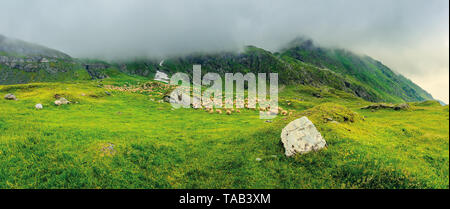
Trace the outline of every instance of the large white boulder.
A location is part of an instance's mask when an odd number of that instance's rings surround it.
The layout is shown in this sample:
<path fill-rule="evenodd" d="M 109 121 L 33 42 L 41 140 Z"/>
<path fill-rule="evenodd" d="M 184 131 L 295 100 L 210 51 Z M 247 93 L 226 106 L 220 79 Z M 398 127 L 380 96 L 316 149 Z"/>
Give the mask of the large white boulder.
<path fill-rule="evenodd" d="M 298 153 L 303 154 L 307 153 L 311 151 L 315 151 L 319 150 L 323 148 L 327 145 L 326 142 L 314 125 L 307 117 L 302 117 L 291 122 L 283 129 L 281 135 L 281 139 L 285 149 L 285 155 L 288 157 L 292 156 Z"/>

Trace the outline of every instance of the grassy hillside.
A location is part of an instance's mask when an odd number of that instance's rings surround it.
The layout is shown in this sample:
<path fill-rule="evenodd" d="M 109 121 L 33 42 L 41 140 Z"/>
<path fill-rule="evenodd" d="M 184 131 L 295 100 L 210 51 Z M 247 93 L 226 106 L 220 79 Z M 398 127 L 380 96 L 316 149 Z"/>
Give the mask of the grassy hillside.
<path fill-rule="evenodd" d="M 434 101 L 420 102 L 433 97 L 406 78 L 396 74 L 378 61 L 342 50 L 320 48 L 307 41 L 296 42 L 280 52 L 274 53 L 252 46 L 246 48 L 244 52 L 197 53 L 186 56 L 166 58 L 161 66 L 161 60 L 147 59 L 111 63 L 89 59 L 74 59 L 57 51 L 0 36 L 0 84 L 0 88 L 0 188 L 445 188 L 449 189 L 449 109 Z M 191 74 L 193 64 L 202 64 L 202 72 L 279 73 L 279 105 L 290 113 L 270 121 L 259 119 L 259 112 L 251 109 L 233 110 L 231 115 L 194 109 L 174 109 L 162 98 L 175 87 L 151 80 L 157 70 L 169 73 L 184 72 Z M 300 116 L 307 116 L 317 127 L 329 145 L 325 150 L 291 158 L 285 157 L 280 135 L 282 128 Z M 380 101 L 397 103 L 408 101 L 410 108 L 403 110 L 384 109 L 374 110 L 360 108 Z M 56 107 L 54 102 L 59 95 L 72 103 Z M 6 100 L 2 97 L 10 92 L 16 95 L 19 100 Z M 43 110 L 34 109 L 37 103 L 43 104 Z"/>
<path fill-rule="evenodd" d="M 292 42 L 286 49 L 282 50 L 282 54 L 313 65 L 322 68 L 326 68 L 345 76 L 349 76 L 364 84 L 365 87 L 369 88 L 372 92 L 376 93 L 376 100 L 381 101 L 397 102 L 406 101 L 420 101 L 433 99 L 431 95 L 403 76 L 395 73 L 380 62 L 366 56 L 357 55 L 346 50 L 340 49 L 332 49 L 322 48 L 314 45 L 311 40 L 297 39 Z"/>
<path fill-rule="evenodd" d="M 41 63 L 41 67 L 28 71 L 13 68 L 0 64 L 0 84 L 4 85 L 25 83 L 36 82 L 61 82 L 66 81 L 85 80 L 89 80 L 92 78 L 86 70 L 79 64 L 69 63 L 65 61 L 56 61 L 48 63 L 42 64 Z"/>
<path fill-rule="evenodd" d="M 17 101 L 0 99 L 0 188 L 445 188 L 449 189 L 449 109 L 434 102 L 410 103 L 410 110 L 360 110 L 370 103 L 346 92 L 327 87 L 320 88 L 302 85 L 281 86 L 280 105 L 291 112 L 293 116 L 279 116 L 270 123 L 260 120 L 257 111 L 247 110 L 229 115 L 214 113 L 191 109 L 174 109 L 168 104 L 160 101 L 166 87 L 159 83 L 147 84 L 156 87 L 151 90 L 141 88 L 147 79 L 137 76 L 129 77 L 111 69 L 109 73 L 118 75 L 99 81 L 86 81 L 59 83 L 40 83 L 0 86 L 0 94 L 13 93 L 18 97 Z M 280 131 L 286 124 L 303 115 L 307 115 L 316 125 L 329 144 L 326 150 L 286 159 L 280 139 Z M 72 101 L 69 105 L 57 106 L 53 104 L 55 94 L 61 95 Z M 335 119 L 339 123 L 325 123 L 327 116 Z M 34 110 L 35 103 L 43 103 L 44 109 Z M 321 98 L 316 97 L 317 92 L 321 94 Z"/>

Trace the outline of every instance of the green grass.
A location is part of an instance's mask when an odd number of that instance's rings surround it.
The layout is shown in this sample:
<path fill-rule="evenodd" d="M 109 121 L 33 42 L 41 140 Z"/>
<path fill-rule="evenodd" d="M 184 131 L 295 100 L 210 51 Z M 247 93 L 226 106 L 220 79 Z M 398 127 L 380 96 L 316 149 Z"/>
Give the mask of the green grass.
<path fill-rule="evenodd" d="M 411 103 L 412 109 L 405 111 L 383 110 L 372 111 L 359 109 L 371 103 L 339 90 L 306 86 L 284 86 L 280 95 L 280 106 L 295 112 L 293 116 L 279 116 L 271 124 L 259 119 L 258 111 L 248 110 L 230 115 L 210 114 L 202 110 L 186 109 L 173 109 L 168 103 L 160 103 L 157 95 L 108 90 L 100 86 L 98 80 L 60 83 L 38 83 L 18 85 L 0 86 L 0 94 L 13 93 L 20 99 L 16 101 L 0 99 L 0 188 L 449 188 L 449 108 L 427 103 Z M 281 128 L 301 115 L 307 115 L 316 125 L 329 144 L 328 148 L 321 151 L 286 159 L 280 139 Z M 102 84 L 133 85 L 146 81 L 143 77 L 125 75 L 103 80 Z M 69 105 L 57 106 L 53 104 L 55 94 L 59 94 L 73 102 Z M 334 117 L 341 123 L 325 123 L 324 117 Z M 114 145 L 114 152 L 103 151 L 110 143 Z M 34 110 L 35 103 L 43 103 L 44 109 Z M 349 115 L 356 120 L 341 120 Z M 312 93 L 320 93 L 322 98 L 315 97 Z M 106 90 L 113 94 L 109 97 Z"/>

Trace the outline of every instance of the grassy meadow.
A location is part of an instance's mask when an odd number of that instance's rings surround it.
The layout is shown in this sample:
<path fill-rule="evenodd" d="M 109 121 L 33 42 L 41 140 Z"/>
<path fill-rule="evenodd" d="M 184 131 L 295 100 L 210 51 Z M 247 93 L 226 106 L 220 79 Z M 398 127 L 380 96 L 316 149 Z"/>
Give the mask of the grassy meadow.
<path fill-rule="evenodd" d="M 243 109 L 241 113 L 221 114 L 192 109 L 173 109 L 170 104 L 161 101 L 164 89 L 145 92 L 109 89 L 108 86 L 139 85 L 148 81 L 139 77 L 119 78 L 102 81 L 86 81 L 55 83 L 38 83 L 0 86 L 1 97 L 10 92 L 17 96 L 17 102 L 0 98 L 0 188 L 393 188 L 449 188 L 449 109 L 433 102 L 409 103 L 411 108 L 407 110 L 361 110 L 370 103 L 339 90 L 306 86 L 280 86 L 279 105 L 292 112 L 292 116 L 279 116 L 271 122 L 259 119 L 259 111 Z M 327 141 L 329 147 L 320 151 L 290 158 L 285 157 L 280 138 L 281 129 L 291 121 L 304 115 L 311 119 Z M 69 99 L 71 104 L 59 106 L 53 105 L 55 93 Z M 41 111 L 33 108 L 36 103 L 42 103 L 44 107 Z M 312 93 L 320 93 L 322 98 L 314 97 Z M 338 122 L 325 122 L 328 117 Z"/>

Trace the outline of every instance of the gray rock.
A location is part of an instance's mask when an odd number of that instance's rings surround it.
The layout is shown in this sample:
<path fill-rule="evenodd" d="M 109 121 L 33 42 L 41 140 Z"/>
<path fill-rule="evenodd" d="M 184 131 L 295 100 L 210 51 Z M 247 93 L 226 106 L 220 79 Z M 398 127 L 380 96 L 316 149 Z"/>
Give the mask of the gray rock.
<path fill-rule="evenodd" d="M 170 95 L 166 95 L 163 97 L 163 101 L 169 103 L 170 103 Z"/>
<path fill-rule="evenodd" d="M 327 145 L 325 140 L 317 130 L 313 123 L 306 117 L 302 117 L 293 121 L 286 126 L 282 131 L 281 136 L 281 140 L 284 146 L 285 150 L 285 155 L 288 157 L 292 156 L 298 153 L 303 154 L 307 153 L 311 151 L 317 151 L 323 148 Z"/>
<path fill-rule="evenodd" d="M 9 100 L 17 100 L 16 96 L 12 94 L 6 94 L 4 97 L 4 99 Z"/>
<path fill-rule="evenodd" d="M 406 110 L 410 108 L 409 104 L 405 103 L 396 105 L 388 104 L 374 104 L 364 107 L 360 108 L 363 109 L 369 109 L 374 110 L 385 109 L 402 110 Z"/>
<path fill-rule="evenodd" d="M 410 108 L 409 104 L 405 103 L 401 104 L 399 104 L 395 106 L 394 105 L 394 110 L 406 110 Z"/>
<path fill-rule="evenodd" d="M 43 109 L 43 105 L 39 103 L 40 104 L 36 104 L 35 107 L 37 109 Z"/>
<path fill-rule="evenodd" d="M 61 105 L 68 104 L 71 102 L 69 101 L 63 97 L 61 97 L 53 103 L 56 103 L 54 104 L 58 106 Z"/>

